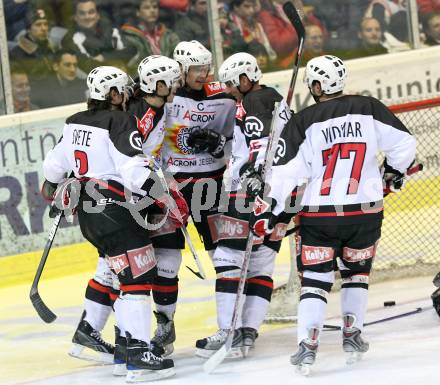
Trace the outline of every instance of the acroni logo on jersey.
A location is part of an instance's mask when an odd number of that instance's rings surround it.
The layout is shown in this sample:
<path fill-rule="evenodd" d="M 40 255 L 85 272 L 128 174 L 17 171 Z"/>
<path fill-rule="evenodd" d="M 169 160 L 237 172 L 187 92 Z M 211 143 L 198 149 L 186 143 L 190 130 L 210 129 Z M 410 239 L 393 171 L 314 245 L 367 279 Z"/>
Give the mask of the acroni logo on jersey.
<path fill-rule="evenodd" d="M 165 138 L 166 141 L 173 151 L 173 152 L 182 154 L 187 155 L 191 155 L 195 153 L 192 148 L 188 146 L 188 137 L 192 130 L 190 127 L 182 125 L 175 124 L 170 128 L 167 129 L 168 133 Z"/>
<path fill-rule="evenodd" d="M 216 115 L 216 111 L 205 111 L 205 107 L 203 103 L 201 102 L 197 104 L 197 110 L 188 110 L 184 113 L 183 118 L 184 120 L 188 120 L 193 122 L 202 123 L 207 123 L 214 120 Z"/>

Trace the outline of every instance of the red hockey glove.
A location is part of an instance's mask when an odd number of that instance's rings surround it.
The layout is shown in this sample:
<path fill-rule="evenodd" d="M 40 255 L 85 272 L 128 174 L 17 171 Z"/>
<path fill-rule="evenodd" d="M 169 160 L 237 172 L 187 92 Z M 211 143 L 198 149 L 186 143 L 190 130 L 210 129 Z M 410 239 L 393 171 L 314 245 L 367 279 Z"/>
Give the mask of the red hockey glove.
<path fill-rule="evenodd" d="M 54 218 L 62 211 L 68 222 L 73 221 L 73 216 L 76 212 L 76 208 L 78 204 L 79 198 L 81 191 L 81 183 L 75 178 L 68 178 L 58 184 L 47 181 L 44 182 L 41 190 L 43 197 L 51 203 L 51 207 L 49 213 L 49 218 Z"/>
<path fill-rule="evenodd" d="M 272 233 L 274 229 L 273 225 L 276 221 L 276 216 L 272 214 L 271 209 L 271 205 L 259 196 L 257 196 L 254 203 L 253 210 L 250 216 L 249 221 L 249 225 L 253 233 L 259 237 L 263 237 Z"/>
<path fill-rule="evenodd" d="M 166 210 L 169 218 L 176 228 L 179 228 L 183 226 L 187 223 L 189 215 L 189 207 L 181 192 L 177 188 L 177 186 L 171 185 L 169 189 L 170 195 L 166 194 L 155 202 L 161 209 Z"/>

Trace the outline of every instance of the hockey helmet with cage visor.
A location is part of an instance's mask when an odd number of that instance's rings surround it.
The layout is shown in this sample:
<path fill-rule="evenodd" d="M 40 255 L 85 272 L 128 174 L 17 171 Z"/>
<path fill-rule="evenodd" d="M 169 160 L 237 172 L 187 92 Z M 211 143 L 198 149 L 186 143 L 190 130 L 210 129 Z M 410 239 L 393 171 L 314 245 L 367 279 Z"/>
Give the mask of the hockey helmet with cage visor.
<path fill-rule="evenodd" d="M 140 89 L 147 94 L 155 94 L 157 90 L 157 82 L 162 81 L 169 89 L 176 88 L 181 85 L 182 78 L 179 63 L 176 61 L 165 56 L 159 55 L 153 55 L 147 57 L 142 60 L 138 67 L 138 71 L 140 83 Z"/>
<path fill-rule="evenodd" d="M 320 83 L 323 94 L 330 95 L 343 91 L 347 75 L 347 71 L 344 63 L 338 57 L 330 55 L 324 55 L 312 59 L 307 63 L 305 71 L 304 81 L 311 90 L 314 82 L 316 81 Z"/>
<path fill-rule="evenodd" d="M 125 88 L 133 83 L 132 79 L 124 71 L 112 66 L 100 66 L 91 70 L 87 77 L 87 86 L 90 92 L 90 98 L 99 101 L 106 101 L 112 88 L 116 88 L 117 91 L 122 94 L 127 89 Z"/>
<path fill-rule="evenodd" d="M 251 82 L 255 82 L 259 81 L 262 76 L 262 73 L 259 67 L 256 58 L 252 55 L 244 52 L 240 52 L 232 55 L 221 64 L 219 71 L 219 78 L 220 82 L 225 83 L 229 87 L 234 86 L 238 88 L 240 85 L 240 75 L 246 75 Z"/>
<path fill-rule="evenodd" d="M 208 73 L 212 63 L 212 55 L 210 51 L 206 48 L 199 42 L 195 40 L 190 41 L 182 41 L 178 43 L 174 50 L 173 54 L 173 58 L 182 66 L 182 71 L 185 75 L 188 72 L 190 67 L 195 67 L 195 69 L 199 69 L 200 71 L 208 69 Z"/>

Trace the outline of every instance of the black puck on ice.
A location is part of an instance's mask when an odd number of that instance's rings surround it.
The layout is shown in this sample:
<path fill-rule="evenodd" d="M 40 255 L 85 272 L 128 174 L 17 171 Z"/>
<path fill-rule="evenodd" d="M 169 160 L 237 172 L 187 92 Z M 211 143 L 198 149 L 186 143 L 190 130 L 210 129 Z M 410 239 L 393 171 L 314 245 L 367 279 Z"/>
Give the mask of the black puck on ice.
<path fill-rule="evenodd" d="M 396 304 L 396 302 L 394 301 L 385 301 L 384 304 L 385 307 L 395 306 Z"/>

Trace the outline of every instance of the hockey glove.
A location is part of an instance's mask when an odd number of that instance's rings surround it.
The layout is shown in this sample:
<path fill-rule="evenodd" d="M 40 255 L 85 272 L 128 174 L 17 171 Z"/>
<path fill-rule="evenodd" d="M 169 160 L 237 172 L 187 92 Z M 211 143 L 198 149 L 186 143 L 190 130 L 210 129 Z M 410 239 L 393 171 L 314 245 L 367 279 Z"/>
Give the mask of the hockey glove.
<path fill-rule="evenodd" d="M 387 160 L 385 158 L 382 168 L 382 172 L 385 190 L 389 189 L 392 192 L 399 192 L 403 188 L 405 181 L 405 175 L 397 170 L 396 170 L 387 164 Z"/>
<path fill-rule="evenodd" d="M 438 288 L 431 296 L 431 298 L 433 302 L 433 306 L 439 316 L 440 316 L 440 288 Z"/>
<path fill-rule="evenodd" d="M 183 226 L 187 223 L 189 215 L 189 207 L 181 192 L 180 192 L 175 184 L 170 184 L 169 189 L 169 195 L 165 194 L 155 202 L 163 210 L 168 210 L 167 213 L 168 217 L 177 229 Z"/>
<path fill-rule="evenodd" d="M 199 128 L 193 130 L 188 137 L 187 143 L 194 151 L 196 153 L 209 152 L 214 158 L 219 158 L 223 157 L 224 153 L 223 149 L 226 143 L 226 137 L 212 130 L 205 128 Z"/>
<path fill-rule="evenodd" d="M 246 194 L 253 198 L 257 196 L 262 194 L 264 190 L 264 182 L 261 176 L 260 172 L 261 166 L 259 170 L 254 169 L 254 164 L 250 163 L 246 163 L 241 167 L 239 172 L 240 176 L 241 186 L 246 189 Z"/>
<path fill-rule="evenodd" d="M 76 208 L 78 204 L 79 198 L 81 191 L 81 183 L 75 178 L 69 178 L 58 184 L 53 183 L 46 180 L 43 184 L 42 190 L 42 194 L 45 199 L 51 202 L 51 207 L 49 213 L 49 218 L 55 218 L 61 211 L 63 214 L 69 222 L 73 222 L 73 216 L 76 212 Z"/>
<path fill-rule="evenodd" d="M 249 221 L 249 225 L 251 230 L 255 235 L 259 237 L 263 237 L 272 233 L 274 229 L 274 225 L 276 221 L 276 216 L 272 214 L 271 209 L 271 205 L 259 196 L 257 196 L 254 203 L 253 210 L 250 215 Z"/>
<path fill-rule="evenodd" d="M 435 286 L 440 288 L 440 272 L 434 277 L 433 282 L 433 283 Z"/>

